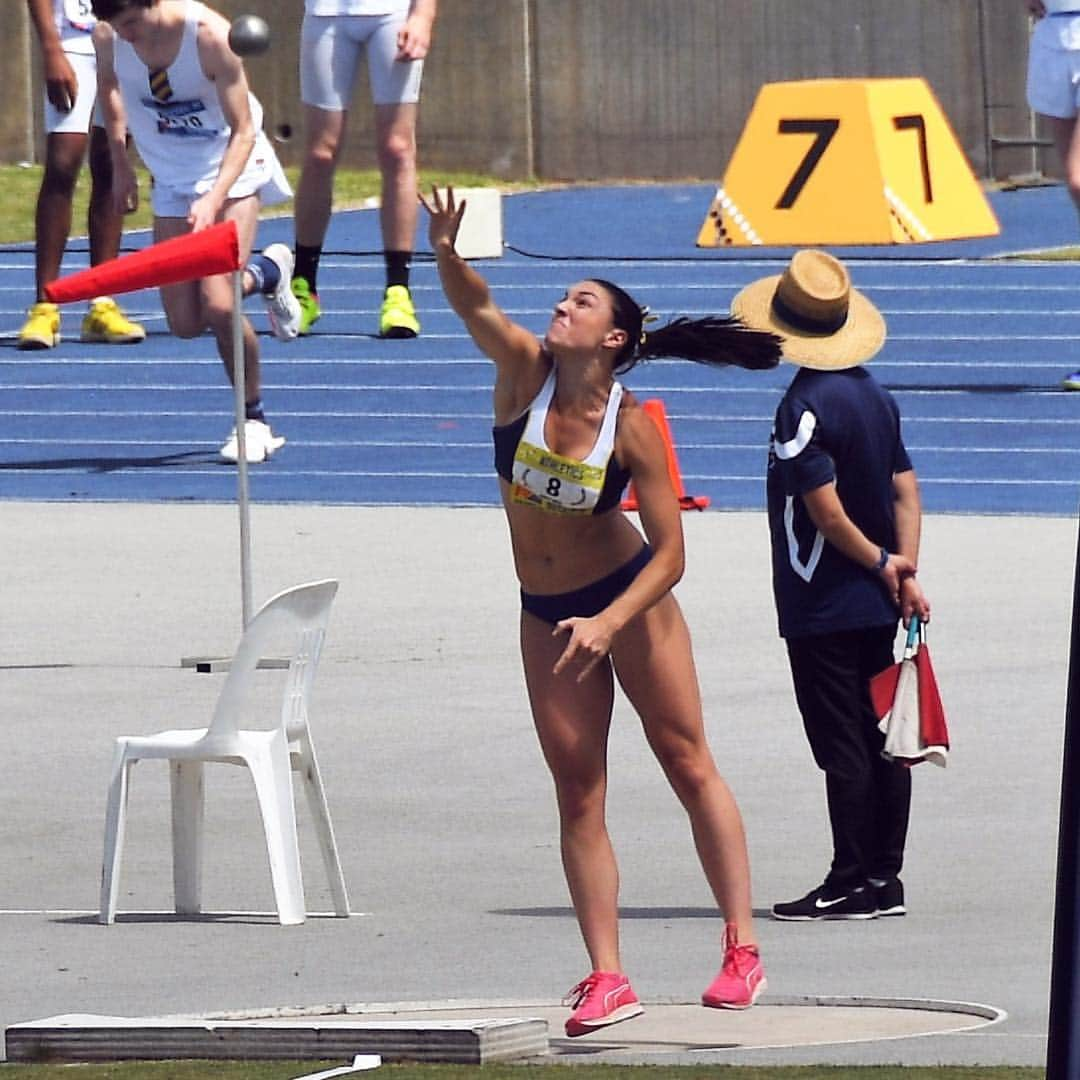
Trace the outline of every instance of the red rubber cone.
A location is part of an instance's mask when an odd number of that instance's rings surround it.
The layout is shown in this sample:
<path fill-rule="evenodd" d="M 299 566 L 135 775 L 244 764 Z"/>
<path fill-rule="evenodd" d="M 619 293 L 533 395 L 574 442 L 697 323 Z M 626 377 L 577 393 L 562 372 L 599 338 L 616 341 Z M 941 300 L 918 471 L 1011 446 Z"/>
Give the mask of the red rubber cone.
<path fill-rule="evenodd" d="M 45 286 L 46 299 L 54 303 L 64 303 L 192 280 L 240 269 L 239 244 L 235 221 L 226 221 L 197 232 L 175 237 L 64 277 Z"/>

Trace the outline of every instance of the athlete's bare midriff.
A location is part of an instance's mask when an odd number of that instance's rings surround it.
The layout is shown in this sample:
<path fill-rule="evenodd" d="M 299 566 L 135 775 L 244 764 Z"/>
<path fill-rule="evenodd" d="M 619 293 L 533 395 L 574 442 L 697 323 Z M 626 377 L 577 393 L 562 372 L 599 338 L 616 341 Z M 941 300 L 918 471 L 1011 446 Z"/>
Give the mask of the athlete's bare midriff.
<path fill-rule="evenodd" d="M 586 514 L 580 515 L 552 513 L 514 502 L 509 485 L 500 479 L 500 488 L 509 526 L 516 570 L 522 588 L 531 593 L 552 594 L 570 591 L 592 583 L 615 571 L 635 556 L 643 544 L 642 536 L 617 508 L 599 515 Z"/>

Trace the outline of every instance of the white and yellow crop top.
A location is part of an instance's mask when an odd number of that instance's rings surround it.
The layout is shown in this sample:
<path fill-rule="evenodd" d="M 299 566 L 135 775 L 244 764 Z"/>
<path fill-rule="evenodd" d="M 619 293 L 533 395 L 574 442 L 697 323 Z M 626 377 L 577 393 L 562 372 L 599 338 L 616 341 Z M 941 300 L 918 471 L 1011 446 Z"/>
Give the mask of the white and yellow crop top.
<path fill-rule="evenodd" d="M 630 477 L 630 471 L 619 465 L 613 454 L 616 426 L 623 388 L 617 381 L 613 383 L 596 442 L 584 460 L 576 460 L 553 452 L 546 445 L 544 434 L 545 422 L 556 385 L 556 372 L 553 367 L 545 382 L 529 407 L 511 423 L 493 428 L 496 472 L 511 485 L 513 502 L 531 505 L 549 512 L 575 514 L 595 514 L 605 512 L 617 506 Z"/>

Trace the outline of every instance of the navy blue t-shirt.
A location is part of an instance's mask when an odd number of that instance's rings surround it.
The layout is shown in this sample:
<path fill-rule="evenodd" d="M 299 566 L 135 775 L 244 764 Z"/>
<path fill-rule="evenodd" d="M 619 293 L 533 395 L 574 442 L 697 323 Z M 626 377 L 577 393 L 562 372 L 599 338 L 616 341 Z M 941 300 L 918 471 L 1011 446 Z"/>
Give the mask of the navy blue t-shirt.
<path fill-rule="evenodd" d="M 833 481 L 846 513 L 871 541 L 895 552 L 896 546 L 893 475 L 913 468 L 901 438 L 899 412 L 891 395 L 862 366 L 839 371 L 799 370 L 778 407 L 768 455 L 767 498 L 772 549 L 773 583 L 781 637 L 788 638 L 894 624 L 899 615 L 876 574 L 844 556 L 816 530 L 800 496 Z"/>

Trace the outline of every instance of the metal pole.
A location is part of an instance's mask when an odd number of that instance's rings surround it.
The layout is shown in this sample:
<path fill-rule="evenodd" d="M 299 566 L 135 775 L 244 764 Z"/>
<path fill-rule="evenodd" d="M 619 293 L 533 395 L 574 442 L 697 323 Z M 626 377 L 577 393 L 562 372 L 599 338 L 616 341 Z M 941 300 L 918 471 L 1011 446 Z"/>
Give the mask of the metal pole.
<path fill-rule="evenodd" d="M 535 76 L 533 51 L 535 14 L 533 10 L 533 0 L 522 0 L 521 9 L 522 26 L 523 66 L 522 76 L 524 85 L 525 166 L 527 175 L 532 179 L 536 174 L 536 147 L 535 142 L 537 127 L 535 113 L 537 98 L 536 90 L 533 84 Z"/>
<path fill-rule="evenodd" d="M 237 472 L 238 505 L 240 522 L 242 627 L 246 629 L 251 613 L 250 529 L 249 524 L 248 476 L 246 456 L 246 439 L 245 435 L 246 413 L 245 361 L 243 348 L 242 279 L 243 270 L 239 269 L 233 272 L 233 289 L 232 363 L 238 455 Z"/>
<path fill-rule="evenodd" d="M 976 10 L 976 15 L 978 30 L 980 71 L 980 84 L 983 101 L 983 126 L 985 162 L 984 167 L 984 177 L 995 179 L 994 164 L 994 138 L 993 105 L 990 100 L 989 59 L 990 40 L 987 25 L 987 19 L 984 0 L 979 0 Z"/>
<path fill-rule="evenodd" d="M 1050 1080 L 1076 1080 L 1080 1072 L 1080 1006 L 1077 975 L 1080 970 L 1080 818 L 1080 737 L 1077 726 L 1080 721 L 1080 570 L 1080 541 L 1078 537 L 1074 586 L 1061 787 L 1056 894 L 1054 921 L 1046 1078 Z"/>
<path fill-rule="evenodd" d="M 29 164 L 36 161 L 35 116 L 35 104 L 40 93 L 39 84 L 35 75 L 35 65 L 39 63 L 37 50 L 33 48 L 29 11 L 25 5 L 20 5 L 21 16 L 20 21 L 20 35 L 19 47 L 26 60 L 24 88 L 26 107 L 26 120 L 24 128 L 23 160 Z"/>

